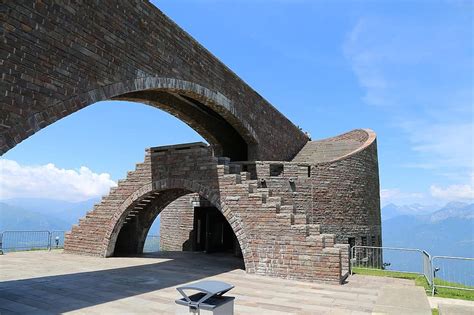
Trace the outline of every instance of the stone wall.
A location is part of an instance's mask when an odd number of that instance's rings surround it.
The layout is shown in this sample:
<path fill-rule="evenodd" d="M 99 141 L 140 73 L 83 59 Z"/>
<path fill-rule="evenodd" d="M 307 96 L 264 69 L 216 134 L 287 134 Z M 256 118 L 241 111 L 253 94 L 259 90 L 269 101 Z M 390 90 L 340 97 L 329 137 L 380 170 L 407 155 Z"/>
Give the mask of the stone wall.
<path fill-rule="evenodd" d="M 105 256 L 111 255 L 118 249 L 125 254 L 138 254 L 142 248 L 146 233 L 158 214 L 174 200 L 192 192 L 196 193 L 222 212 L 238 239 L 247 272 L 271 276 L 312 281 L 322 281 L 341 282 L 344 263 L 341 260 L 341 249 L 335 246 L 335 235 L 321 234 L 319 225 L 309 223 L 304 214 L 294 214 L 294 202 L 280 194 L 278 190 L 263 186 L 257 179 L 251 179 L 249 172 L 240 172 L 240 166 L 231 163 L 230 159 L 214 157 L 210 148 L 203 144 L 192 144 L 187 146 L 153 148 L 148 151 L 147 160 L 151 168 L 151 183 L 131 192 L 122 204 L 115 211 L 107 214 L 92 211 L 65 239 L 65 252 L 82 252 L 82 248 L 92 248 L 91 253 L 101 253 Z M 101 230 L 100 235 L 104 235 L 101 246 L 79 236 L 86 234 L 91 225 Z M 99 216 L 108 220 L 109 224 L 96 224 Z M 119 184 L 118 190 L 128 182 L 124 181 Z M 297 172 L 300 168 L 294 167 Z"/>
<path fill-rule="evenodd" d="M 193 200 L 200 197 L 196 194 L 189 194 L 175 200 L 160 213 L 160 250 L 175 251 L 189 251 L 193 249 L 193 227 L 194 213 Z"/>
<path fill-rule="evenodd" d="M 347 243 L 349 238 L 354 238 L 356 245 L 370 245 L 381 246 L 381 230 L 380 193 L 376 134 L 371 130 L 358 129 L 335 137 L 318 141 L 310 141 L 292 161 L 297 162 L 311 163 L 311 178 L 310 183 L 312 191 L 313 209 L 312 220 L 321 224 L 322 232 L 336 234 L 338 243 Z"/>
<path fill-rule="evenodd" d="M 355 238 L 356 245 L 362 245 L 362 237 L 367 237 L 367 245 L 381 245 L 379 241 L 381 234 L 381 225 L 378 170 L 376 142 L 375 141 L 364 150 L 342 160 L 327 164 L 315 166 L 312 174 L 313 196 L 313 220 L 321 225 L 323 233 L 333 233 L 337 235 L 337 242 L 346 243 L 349 237 Z M 375 237 L 376 243 L 371 244 L 373 237 Z"/>

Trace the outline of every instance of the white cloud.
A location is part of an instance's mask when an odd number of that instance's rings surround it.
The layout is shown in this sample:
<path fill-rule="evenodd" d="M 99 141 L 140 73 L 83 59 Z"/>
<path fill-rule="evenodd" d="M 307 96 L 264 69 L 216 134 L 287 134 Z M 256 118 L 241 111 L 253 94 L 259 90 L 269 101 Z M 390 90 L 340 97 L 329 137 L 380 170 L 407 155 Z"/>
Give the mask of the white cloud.
<path fill-rule="evenodd" d="M 408 192 L 402 191 L 396 187 L 391 189 L 381 189 L 380 193 L 381 201 L 382 206 L 392 203 L 399 205 L 409 204 L 416 203 L 425 203 L 428 201 L 423 193 L 417 192 Z"/>
<path fill-rule="evenodd" d="M 474 199 L 474 187 L 471 185 L 465 184 L 467 185 L 451 185 L 444 188 L 440 187 L 436 185 L 432 185 L 430 188 L 431 195 L 436 198 L 446 200 L 470 200 Z"/>
<path fill-rule="evenodd" d="M 0 199 L 19 198 L 44 198 L 71 201 L 81 201 L 107 194 L 111 187 L 116 186 L 116 183 L 111 179 L 109 174 L 105 173 L 98 174 L 83 165 L 79 170 L 63 169 L 57 167 L 51 163 L 45 165 L 35 166 L 21 165 L 15 161 L 6 159 L 0 159 L 0 173 L 1 177 L 0 190 Z"/>
<path fill-rule="evenodd" d="M 470 174 L 470 182 L 466 184 L 460 184 L 450 185 L 444 188 L 437 185 L 431 185 L 430 190 L 431 195 L 435 198 L 448 201 L 455 201 L 459 200 L 468 201 L 474 201 L 474 172 Z"/>

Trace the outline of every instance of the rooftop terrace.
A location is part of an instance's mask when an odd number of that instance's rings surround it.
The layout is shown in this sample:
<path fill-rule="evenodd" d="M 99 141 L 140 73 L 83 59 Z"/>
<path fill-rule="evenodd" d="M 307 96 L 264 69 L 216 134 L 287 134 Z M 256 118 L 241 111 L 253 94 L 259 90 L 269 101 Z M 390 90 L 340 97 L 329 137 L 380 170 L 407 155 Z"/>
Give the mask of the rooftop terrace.
<path fill-rule="evenodd" d="M 287 280 L 247 274 L 241 269 L 240 260 L 226 256 L 184 252 L 164 252 L 137 257 L 117 258 L 98 258 L 65 254 L 58 250 L 49 252 L 39 251 L 9 253 L 0 257 L 0 313 L 35 313 L 118 314 L 122 313 L 159 314 L 173 314 L 175 310 L 174 300 L 180 296 L 175 287 L 188 283 L 204 279 L 222 280 L 236 286 L 227 295 L 236 297 L 235 308 L 236 314 L 368 314 L 372 313 L 405 314 L 431 314 L 429 303 L 423 288 L 415 286 L 414 281 L 398 279 L 355 275 L 350 277 L 344 285 L 335 285 Z"/>

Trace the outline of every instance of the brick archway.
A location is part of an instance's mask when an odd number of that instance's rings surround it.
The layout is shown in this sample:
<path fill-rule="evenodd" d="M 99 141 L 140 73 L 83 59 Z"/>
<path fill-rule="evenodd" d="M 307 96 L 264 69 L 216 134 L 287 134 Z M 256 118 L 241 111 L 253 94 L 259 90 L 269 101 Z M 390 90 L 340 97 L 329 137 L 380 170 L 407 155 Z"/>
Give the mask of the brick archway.
<path fill-rule="evenodd" d="M 253 263 L 252 252 L 248 250 L 248 242 L 242 221 L 237 213 L 229 206 L 225 204 L 220 196 L 218 191 L 201 183 L 184 178 L 180 179 L 172 178 L 165 178 L 144 185 L 132 193 L 116 210 L 111 221 L 107 228 L 103 242 L 104 253 L 103 256 L 108 257 L 113 256 L 118 237 L 124 225 L 125 220 L 130 213 L 141 201 L 149 199 L 151 196 L 156 195 L 155 201 L 151 201 L 149 206 L 146 221 L 137 235 L 138 239 L 133 240 L 139 248 L 143 248 L 143 243 L 151 225 L 160 212 L 170 203 L 180 197 L 190 193 L 196 193 L 208 201 L 221 212 L 230 225 L 239 243 L 246 269 Z"/>
<path fill-rule="evenodd" d="M 40 3 L 9 1 L 4 5 L 4 53 L 0 58 L 0 63 L 4 69 L 5 93 L 0 94 L 0 153 L 5 153 L 23 140 L 58 120 L 95 102 L 112 99 L 125 99 L 139 101 L 165 110 L 185 121 L 203 135 L 213 146 L 216 153 L 237 160 L 288 160 L 295 156 L 308 140 L 304 133 L 210 53 L 149 2 L 137 0 L 114 3 L 103 1 L 92 3 L 74 0 L 66 2 L 46 0 Z"/>
<path fill-rule="evenodd" d="M 118 100 L 138 102 L 163 110 L 183 121 L 197 132 L 210 143 L 214 150 L 216 155 L 230 157 L 234 160 L 247 160 L 249 154 L 255 154 L 256 146 L 259 142 L 258 135 L 252 126 L 236 109 L 232 101 L 222 94 L 195 83 L 178 79 L 155 76 L 134 79 L 105 86 L 74 96 L 67 100 L 59 103 L 53 104 L 42 111 L 30 115 L 25 121 L 14 126 L 9 131 L 20 134 L 22 130 L 38 131 L 56 121 L 97 102 L 108 100 Z M 44 114 L 55 111 L 54 115 Z M 63 110 L 56 113 L 58 107 Z"/>
<path fill-rule="evenodd" d="M 174 189 L 198 193 L 218 207 L 230 224 L 241 246 L 247 272 L 307 280 L 341 281 L 348 266 L 348 245 L 334 243 L 357 237 L 361 242 L 368 237 L 376 239 L 381 234 L 378 166 L 375 136 L 364 130 L 357 130 L 327 141 L 313 141 L 233 72 L 148 1 L 97 1 L 93 3 L 77 0 L 64 1 L 45 0 L 41 1 L 9 1 L 2 6 L 3 46 L 0 63 L 4 69 L 2 79 L 5 92 L 0 95 L 0 155 L 8 151 L 23 140 L 58 120 L 95 102 L 112 99 L 136 101 L 163 109 L 187 123 L 209 141 L 211 148 L 202 143 L 150 148 L 142 162 L 80 221 L 65 238 L 65 251 L 106 257 L 110 252 L 109 245 L 115 241 L 120 220 L 132 204 L 146 200 L 148 194 Z"/>

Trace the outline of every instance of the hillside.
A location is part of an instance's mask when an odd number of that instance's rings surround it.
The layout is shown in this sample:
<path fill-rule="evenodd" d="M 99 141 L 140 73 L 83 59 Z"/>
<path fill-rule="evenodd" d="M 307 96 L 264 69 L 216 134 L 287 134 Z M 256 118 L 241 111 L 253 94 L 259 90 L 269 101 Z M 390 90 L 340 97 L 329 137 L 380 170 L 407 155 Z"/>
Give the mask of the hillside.
<path fill-rule="evenodd" d="M 404 214 L 391 217 L 382 221 L 383 246 L 418 248 L 426 250 L 433 255 L 448 255 L 470 257 L 474 257 L 474 204 L 456 203 L 449 203 L 445 206 L 428 214 Z M 390 205 L 390 212 L 407 213 L 402 210 L 395 209 L 396 205 Z"/>
<path fill-rule="evenodd" d="M 99 197 L 81 202 L 70 202 L 58 200 L 31 198 L 18 198 L 0 201 L 0 231 L 11 230 L 70 230 L 72 225 L 77 223 L 81 217 L 85 215 L 87 211 L 92 210 L 94 205 L 100 201 Z M 159 217 L 151 227 L 150 234 L 156 235 L 159 234 Z"/>
<path fill-rule="evenodd" d="M 32 211 L 0 202 L 0 231 L 11 230 L 63 230 L 69 227 L 69 223 L 53 216 Z"/>

